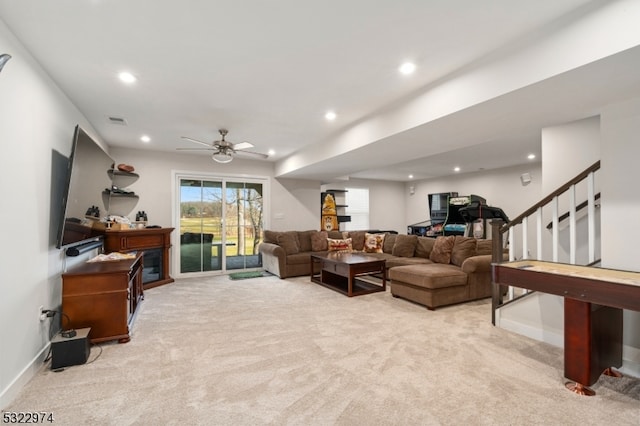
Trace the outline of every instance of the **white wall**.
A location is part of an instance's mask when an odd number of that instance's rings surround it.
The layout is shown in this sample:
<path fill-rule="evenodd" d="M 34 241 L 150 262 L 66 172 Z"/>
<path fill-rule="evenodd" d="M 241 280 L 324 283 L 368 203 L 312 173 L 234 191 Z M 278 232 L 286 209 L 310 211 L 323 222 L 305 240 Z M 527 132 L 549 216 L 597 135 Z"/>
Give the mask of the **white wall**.
<path fill-rule="evenodd" d="M 542 129 L 542 188 L 545 195 L 551 193 L 600 159 L 601 155 L 600 116 L 594 116 L 582 120 Z M 578 220 L 576 232 L 577 236 L 576 264 L 588 264 L 587 220 Z M 561 223 L 559 230 L 559 239 L 558 262 L 570 262 L 570 238 L 568 226 Z M 552 260 L 552 232 L 545 229 L 543 233 L 543 259 Z M 586 182 L 582 182 L 575 187 L 576 200 L 578 204 L 588 199 Z M 569 193 L 559 196 L 559 215 L 569 211 Z M 553 210 L 549 207 L 544 209 L 545 225 L 552 220 Z M 600 172 L 597 172 L 595 183 L 595 193 L 600 192 Z M 596 248 L 601 244 L 598 236 L 596 243 Z M 596 259 L 601 255 L 598 250 Z M 598 210 L 596 219 L 600 219 Z"/>
<path fill-rule="evenodd" d="M 541 166 L 539 162 L 492 170 L 448 176 L 447 177 L 409 182 L 405 184 L 406 214 L 406 224 L 408 225 L 424 221 L 429 219 L 428 195 L 432 193 L 457 192 L 461 196 L 474 194 L 486 199 L 488 205 L 502 208 L 509 218 L 513 218 L 537 202 L 541 197 Z M 523 173 L 530 173 L 532 180 L 528 185 L 523 186 L 520 177 Z M 409 186 L 414 186 L 415 191 L 413 195 L 409 194 Z"/>
<path fill-rule="evenodd" d="M 185 171 L 210 175 L 241 177 L 265 177 L 269 179 L 270 192 L 265 213 L 265 229 L 280 230 L 288 230 L 317 229 L 319 222 L 320 183 L 314 181 L 273 179 L 273 163 L 236 158 L 230 164 L 218 164 L 208 156 L 132 149 L 114 148 L 109 152 L 117 163 L 125 163 L 133 165 L 140 176 L 139 180 L 129 187 L 141 198 L 132 214 L 141 209 L 148 213 L 149 223 L 167 227 L 176 225 L 172 223 L 172 171 Z"/>
<path fill-rule="evenodd" d="M 637 243 L 640 239 L 640 228 L 634 223 L 640 215 L 640 186 L 637 182 L 638 164 L 640 157 L 640 99 L 634 99 L 624 103 L 610 106 L 604 110 L 601 116 L 602 142 L 602 157 L 601 162 L 603 174 L 602 179 L 602 267 L 640 272 Z M 623 340 L 625 344 L 623 351 L 626 369 L 633 370 L 635 376 L 640 376 L 640 312 L 624 311 L 624 323 Z"/>
<path fill-rule="evenodd" d="M 41 323 L 38 317 L 39 306 L 52 309 L 59 308 L 61 301 L 61 272 L 65 266 L 61 250 L 54 249 L 56 224 L 51 222 L 51 210 L 59 208 L 58 201 L 50 194 L 55 193 L 59 170 L 53 167 L 54 160 L 60 157 L 54 151 L 66 156 L 70 155 L 74 126 L 79 123 L 89 132 L 95 133 L 84 117 L 48 76 L 0 20 L 0 52 L 13 55 L 0 74 L 0 155 L 3 159 L 3 174 L 0 185 L 4 200 L 0 215 L 3 228 L 0 249 L 0 288 L 2 296 L 0 302 L 0 375 L 0 408 L 5 407 L 23 385 L 41 366 L 49 341 L 48 321 Z"/>
<path fill-rule="evenodd" d="M 404 184 L 400 182 L 396 182 L 362 179 L 350 179 L 347 181 L 340 181 L 323 185 L 321 189 L 335 189 L 358 188 L 369 189 L 369 229 L 386 230 L 393 230 L 403 234 L 406 233 L 405 212 L 405 191 Z M 317 227 L 320 223 L 320 207 L 318 198 L 318 218 Z"/>
<path fill-rule="evenodd" d="M 542 189 L 544 194 L 550 193 L 600 159 L 600 120 L 599 115 L 582 120 L 542 129 Z"/>

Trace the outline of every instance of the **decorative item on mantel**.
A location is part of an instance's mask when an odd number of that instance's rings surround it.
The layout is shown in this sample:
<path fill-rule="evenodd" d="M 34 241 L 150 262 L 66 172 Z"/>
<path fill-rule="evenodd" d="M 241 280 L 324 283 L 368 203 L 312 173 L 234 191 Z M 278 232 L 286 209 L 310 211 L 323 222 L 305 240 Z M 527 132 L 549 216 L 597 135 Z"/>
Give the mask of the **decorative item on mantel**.
<path fill-rule="evenodd" d="M 122 163 L 117 165 L 117 167 L 119 171 L 130 173 L 133 173 L 135 170 L 134 166 Z"/>
<path fill-rule="evenodd" d="M 124 230 L 131 229 L 135 228 L 135 225 L 131 223 L 130 219 L 128 217 L 124 216 L 112 215 L 107 216 L 107 225 L 108 229 L 115 230 Z"/>
<path fill-rule="evenodd" d="M 138 211 L 136 214 L 135 224 L 138 229 L 141 229 L 145 227 L 148 222 L 148 218 L 146 212 L 144 211 Z"/>

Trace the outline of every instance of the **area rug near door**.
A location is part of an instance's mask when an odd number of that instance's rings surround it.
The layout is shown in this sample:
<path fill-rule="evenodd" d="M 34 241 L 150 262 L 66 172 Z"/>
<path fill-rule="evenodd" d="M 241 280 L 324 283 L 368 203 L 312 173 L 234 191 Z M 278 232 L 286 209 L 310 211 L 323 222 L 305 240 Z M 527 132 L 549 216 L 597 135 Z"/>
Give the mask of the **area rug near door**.
<path fill-rule="evenodd" d="M 264 271 L 246 271 L 244 272 L 238 272 L 229 274 L 229 278 L 232 280 L 239 280 L 252 278 L 256 278 L 270 275 L 268 272 Z"/>

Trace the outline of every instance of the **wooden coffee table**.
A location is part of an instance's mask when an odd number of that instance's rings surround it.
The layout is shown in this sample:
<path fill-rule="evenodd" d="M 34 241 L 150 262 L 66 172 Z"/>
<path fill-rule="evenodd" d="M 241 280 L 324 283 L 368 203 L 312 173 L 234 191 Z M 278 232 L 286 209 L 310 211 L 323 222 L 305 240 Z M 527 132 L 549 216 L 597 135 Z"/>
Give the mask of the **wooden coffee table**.
<path fill-rule="evenodd" d="M 386 274 L 385 261 L 374 257 L 356 253 L 329 252 L 324 254 L 312 254 L 310 258 L 311 266 L 311 281 L 332 289 L 351 297 L 375 292 L 386 291 Z M 367 281 L 361 278 L 374 274 L 381 274 L 382 278 L 382 285 Z M 317 268 L 318 263 L 320 266 L 320 273 L 313 273 Z"/>

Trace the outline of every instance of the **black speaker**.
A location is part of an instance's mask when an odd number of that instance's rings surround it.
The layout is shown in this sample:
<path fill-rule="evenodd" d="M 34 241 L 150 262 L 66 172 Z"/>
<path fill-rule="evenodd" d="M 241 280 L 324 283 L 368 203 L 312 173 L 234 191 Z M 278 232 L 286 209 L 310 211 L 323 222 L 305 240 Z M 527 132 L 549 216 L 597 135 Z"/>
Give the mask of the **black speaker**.
<path fill-rule="evenodd" d="M 90 343 L 89 338 L 90 328 L 77 329 L 74 336 L 70 337 L 65 337 L 68 333 L 63 332 L 58 334 L 53 338 L 51 343 L 52 347 L 52 354 L 51 369 L 53 370 L 69 366 L 83 364 L 87 361 L 90 351 Z"/>

